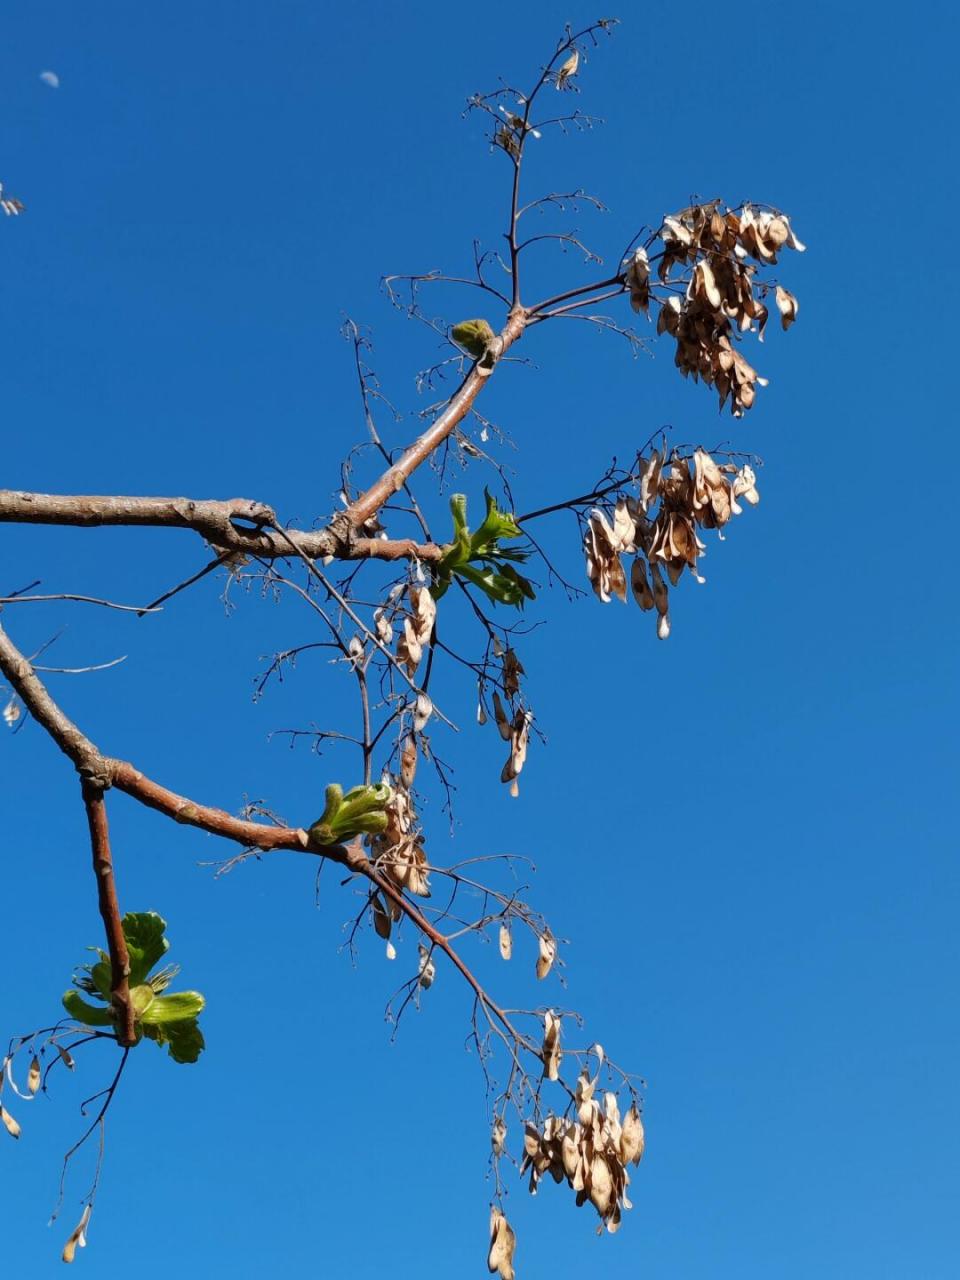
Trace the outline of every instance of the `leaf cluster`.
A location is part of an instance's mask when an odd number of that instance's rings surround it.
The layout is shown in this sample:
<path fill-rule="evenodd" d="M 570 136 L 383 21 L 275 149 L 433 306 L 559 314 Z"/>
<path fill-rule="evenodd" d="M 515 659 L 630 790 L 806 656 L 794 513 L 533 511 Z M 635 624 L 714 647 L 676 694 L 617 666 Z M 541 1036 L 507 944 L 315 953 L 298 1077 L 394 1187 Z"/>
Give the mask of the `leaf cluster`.
<path fill-rule="evenodd" d="M 385 830 L 388 821 L 386 808 L 392 797 L 392 788 L 386 784 L 356 786 L 344 795 L 341 785 L 334 782 L 325 789 L 325 811 L 309 828 L 310 839 L 317 845 L 330 845 L 342 843 L 362 834 L 375 835 Z"/>
<path fill-rule="evenodd" d="M 500 546 L 500 540 L 521 538 L 522 532 L 511 513 L 501 511 L 492 495 L 485 490 L 486 514 L 483 522 L 475 532 L 471 533 L 467 523 L 467 497 L 462 494 L 454 494 L 450 503 L 454 526 L 454 541 L 444 547 L 444 553 L 437 566 L 432 594 L 436 600 L 444 594 L 456 576 L 478 587 L 494 602 L 521 608 L 526 600 L 536 598 L 532 583 L 514 568 L 514 564 L 526 562 L 529 553 Z"/>
<path fill-rule="evenodd" d="M 205 998 L 197 991 L 163 994 L 179 971 L 179 965 L 169 965 L 150 974 L 169 949 L 169 940 L 165 937 L 166 923 L 156 912 L 126 913 L 121 923 L 130 961 L 129 985 L 131 1001 L 135 1009 L 137 1034 L 167 1047 L 171 1059 L 183 1063 L 196 1062 L 205 1045 L 197 1019 L 205 1004 Z M 72 1018 L 89 1027 L 109 1027 L 114 1025 L 116 1016 L 111 1000 L 112 972 L 109 956 L 99 948 L 92 948 L 99 956 L 97 963 L 81 966 L 74 978 L 75 986 L 63 994 L 62 1004 Z M 94 997 L 100 1004 L 90 1004 L 80 992 Z"/>

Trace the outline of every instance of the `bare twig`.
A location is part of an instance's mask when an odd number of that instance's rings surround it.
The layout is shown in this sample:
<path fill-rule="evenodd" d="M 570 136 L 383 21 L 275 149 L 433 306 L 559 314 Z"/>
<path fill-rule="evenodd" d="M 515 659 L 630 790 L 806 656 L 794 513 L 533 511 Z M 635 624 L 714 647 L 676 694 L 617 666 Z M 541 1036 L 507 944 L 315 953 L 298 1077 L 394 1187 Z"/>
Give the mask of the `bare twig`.
<path fill-rule="evenodd" d="M 138 606 L 126 605 L 99 598 L 67 593 L 56 594 L 32 595 L 18 594 L 6 597 L 0 597 L 0 606 L 14 603 L 37 602 L 79 602 L 100 606 L 119 611 L 136 613 L 140 615 L 147 613 L 161 611 L 155 606 Z"/>

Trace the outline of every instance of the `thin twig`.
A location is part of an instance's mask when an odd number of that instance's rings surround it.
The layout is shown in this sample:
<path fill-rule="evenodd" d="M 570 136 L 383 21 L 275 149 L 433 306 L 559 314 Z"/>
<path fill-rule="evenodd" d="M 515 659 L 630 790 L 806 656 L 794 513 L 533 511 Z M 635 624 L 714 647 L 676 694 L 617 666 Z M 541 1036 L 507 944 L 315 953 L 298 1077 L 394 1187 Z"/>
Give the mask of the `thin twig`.
<path fill-rule="evenodd" d="M 121 604 L 104 599 L 68 593 L 43 595 L 26 595 L 18 594 L 6 597 L 0 597 L 0 605 L 31 602 L 77 602 L 100 606 L 119 611 L 136 613 L 140 615 L 150 612 L 160 612 L 156 606 L 135 606 Z"/>

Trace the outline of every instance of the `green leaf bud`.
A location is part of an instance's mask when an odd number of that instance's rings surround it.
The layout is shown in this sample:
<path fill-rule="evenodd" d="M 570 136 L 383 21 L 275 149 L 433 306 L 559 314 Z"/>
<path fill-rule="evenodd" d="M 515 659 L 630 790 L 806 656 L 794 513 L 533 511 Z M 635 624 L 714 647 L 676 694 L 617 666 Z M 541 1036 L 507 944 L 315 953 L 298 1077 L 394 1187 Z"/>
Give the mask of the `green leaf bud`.
<path fill-rule="evenodd" d="M 480 359 L 495 336 L 494 332 L 489 322 L 482 318 L 460 322 L 452 327 L 451 336 L 454 342 L 465 350 L 475 359 Z"/>

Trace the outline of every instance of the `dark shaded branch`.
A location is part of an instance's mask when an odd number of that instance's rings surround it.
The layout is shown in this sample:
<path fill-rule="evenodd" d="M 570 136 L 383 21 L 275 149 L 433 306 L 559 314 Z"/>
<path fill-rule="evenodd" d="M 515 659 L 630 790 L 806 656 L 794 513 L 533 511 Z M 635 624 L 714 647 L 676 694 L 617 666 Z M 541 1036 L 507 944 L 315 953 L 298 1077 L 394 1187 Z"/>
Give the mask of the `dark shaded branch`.
<path fill-rule="evenodd" d="M 159 611 L 155 605 L 141 606 L 133 606 L 116 603 L 105 599 L 68 593 L 33 595 L 18 594 L 7 597 L 0 597 L 0 605 L 28 602 L 74 602 L 85 603 L 100 606 L 119 611 L 137 613 L 139 617 L 146 613 Z"/>
<path fill-rule="evenodd" d="M 602 293 L 577 300 L 549 311 L 539 313 L 532 319 L 530 323 L 539 323 L 554 318 L 562 317 L 622 295 L 624 290 L 621 284 Z"/>
<path fill-rule="evenodd" d="M 531 318 L 535 317 L 548 308 L 573 298 L 598 292 L 618 284 L 622 286 L 623 276 L 618 274 L 612 277 L 573 289 L 566 291 L 543 300 L 528 309 L 528 313 Z"/>
<path fill-rule="evenodd" d="M 233 553 L 226 551 L 221 553 L 205 565 L 201 569 L 167 590 L 145 607 L 141 614 L 158 610 L 160 606 L 184 590 L 200 581 L 222 565 L 228 562 Z"/>

